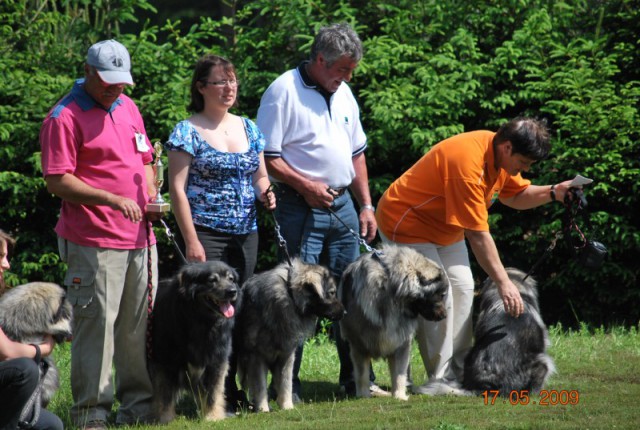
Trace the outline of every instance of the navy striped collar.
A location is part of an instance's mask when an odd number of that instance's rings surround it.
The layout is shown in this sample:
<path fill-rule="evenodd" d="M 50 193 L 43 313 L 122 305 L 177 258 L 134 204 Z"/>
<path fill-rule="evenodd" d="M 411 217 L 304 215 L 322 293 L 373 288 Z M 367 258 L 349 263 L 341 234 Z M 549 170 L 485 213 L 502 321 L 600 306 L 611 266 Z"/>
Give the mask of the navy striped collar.
<path fill-rule="evenodd" d="M 110 113 L 114 111 L 116 107 L 122 104 L 122 100 L 119 98 L 113 103 L 109 109 L 105 109 L 102 105 L 98 104 L 86 91 L 84 87 L 85 78 L 81 78 L 76 80 L 72 90 L 71 95 L 74 100 L 83 111 L 87 111 L 95 107 L 102 109 Z"/>

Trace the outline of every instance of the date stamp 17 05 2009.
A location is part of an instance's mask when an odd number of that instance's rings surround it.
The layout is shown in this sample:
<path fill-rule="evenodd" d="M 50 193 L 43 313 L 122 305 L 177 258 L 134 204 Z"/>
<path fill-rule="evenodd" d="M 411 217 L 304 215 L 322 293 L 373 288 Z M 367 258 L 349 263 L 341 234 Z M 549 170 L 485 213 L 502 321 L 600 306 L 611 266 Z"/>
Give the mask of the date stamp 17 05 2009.
<path fill-rule="evenodd" d="M 502 401 L 503 404 L 520 405 L 538 405 L 543 406 L 566 405 L 578 405 L 580 396 L 578 390 L 541 390 L 539 399 L 531 399 L 530 395 L 528 390 L 515 390 L 511 391 L 505 396 L 498 390 L 486 390 L 481 393 L 485 405 L 494 405 Z"/>

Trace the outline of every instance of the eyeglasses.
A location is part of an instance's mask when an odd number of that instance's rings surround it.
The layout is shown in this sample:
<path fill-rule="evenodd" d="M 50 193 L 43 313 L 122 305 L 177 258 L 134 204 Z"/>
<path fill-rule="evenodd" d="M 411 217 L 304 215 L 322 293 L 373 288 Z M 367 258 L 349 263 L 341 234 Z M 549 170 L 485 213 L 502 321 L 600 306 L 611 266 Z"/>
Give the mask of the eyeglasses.
<path fill-rule="evenodd" d="M 233 79 L 229 80 L 209 81 L 203 80 L 202 82 L 205 84 L 212 85 L 218 87 L 224 87 L 228 85 L 233 88 L 238 86 L 240 81 Z"/>

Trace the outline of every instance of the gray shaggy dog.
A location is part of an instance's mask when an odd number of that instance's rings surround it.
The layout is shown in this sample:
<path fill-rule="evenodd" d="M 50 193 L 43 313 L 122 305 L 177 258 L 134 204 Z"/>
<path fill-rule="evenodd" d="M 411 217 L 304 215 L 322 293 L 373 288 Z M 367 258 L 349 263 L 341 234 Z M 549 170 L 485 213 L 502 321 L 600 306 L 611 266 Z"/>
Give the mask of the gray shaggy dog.
<path fill-rule="evenodd" d="M 439 321 L 446 317 L 445 299 L 448 287 L 442 270 L 436 263 L 409 247 L 385 245 L 380 252 L 363 254 L 354 262 L 349 265 L 343 274 L 339 289 L 339 296 L 346 309 L 346 314 L 340 323 L 341 335 L 349 343 L 356 387 L 356 396 L 361 397 L 370 397 L 369 382 L 369 370 L 372 357 L 387 359 L 391 377 L 392 395 L 398 399 L 407 400 L 406 386 L 411 344 L 420 316 L 428 320 Z"/>
<path fill-rule="evenodd" d="M 149 368 L 154 390 L 153 408 L 160 423 L 167 423 L 175 418 L 175 404 L 181 392 L 186 390 L 192 393 L 205 420 L 218 420 L 226 418 L 226 407 L 224 395 L 224 383 L 229 367 L 228 362 L 231 351 L 232 332 L 241 298 L 237 272 L 224 262 L 210 261 L 185 265 L 175 276 L 160 283 L 154 305 L 152 323 L 152 351 Z"/>
<path fill-rule="evenodd" d="M 238 316 L 234 345 L 238 345 L 238 372 L 244 389 L 249 391 L 250 398 L 257 411 L 268 412 L 267 373 L 271 371 L 274 386 L 277 392 L 277 404 L 282 409 L 292 409 L 292 375 L 295 349 L 314 333 L 318 317 L 326 317 L 333 321 L 339 320 L 344 315 L 344 308 L 336 297 L 336 284 L 328 269 L 319 265 L 307 264 L 295 257 L 290 265 L 284 262 L 271 270 L 255 275 L 246 281 L 243 286 L 243 306 Z"/>
<path fill-rule="evenodd" d="M 9 289 L 0 298 L 0 325 L 7 336 L 12 340 L 27 344 L 32 343 L 37 344 L 42 343 L 45 334 L 52 335 L 57 343 L 61 343 L 71 338 L 72 332 L 72 305 L 67 301 L 65 290 L 57 284 L 44 282 L 32 282 Z M 53 357 L 42 357 L 41 372 L 46 372 L 41 393 L 41 401 L 42 407 L 46 407 L 59 387 L 59 372 L 55 365 Z"/>
<path fill-rule="evenodd" d="M 525 273 L 515 268 L 506 268 L 508 276 L 518 288 L 524 302 L 524 313 L 516 319 L 506 313 L 495 283 L 489 279 L 485 281 L 479 295 L 479 312 L 474 332 L 475 343 L 465 361 L 463 388 L 475 393 L 487 390 L 498 390 L 500 395 L 507 396 L 513 391 L 527 390 L 532 393 L 539 392 L 555 369 L 553 361 L 547 353 L 549 343 L 547 329 L 540 315 L 536 282 L 530 277 L 525 280 Z"/>

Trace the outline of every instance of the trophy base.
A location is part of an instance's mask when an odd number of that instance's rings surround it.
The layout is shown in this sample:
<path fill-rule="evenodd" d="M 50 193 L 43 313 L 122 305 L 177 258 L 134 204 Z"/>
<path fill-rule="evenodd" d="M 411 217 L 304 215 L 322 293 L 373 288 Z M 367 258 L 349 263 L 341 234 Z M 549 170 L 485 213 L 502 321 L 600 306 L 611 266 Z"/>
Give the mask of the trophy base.
<path fill-rule="evenodd" d="M 147 212 L 158 213 L 162 213 L 166 212 L 170 210 L 170 204 L 165 202 L 161 202 L 163 203 L 148 203 L 146 208 Z"/>

